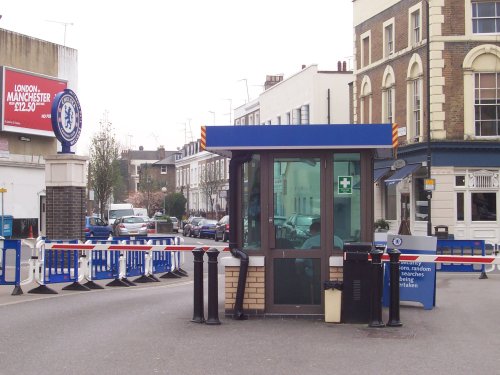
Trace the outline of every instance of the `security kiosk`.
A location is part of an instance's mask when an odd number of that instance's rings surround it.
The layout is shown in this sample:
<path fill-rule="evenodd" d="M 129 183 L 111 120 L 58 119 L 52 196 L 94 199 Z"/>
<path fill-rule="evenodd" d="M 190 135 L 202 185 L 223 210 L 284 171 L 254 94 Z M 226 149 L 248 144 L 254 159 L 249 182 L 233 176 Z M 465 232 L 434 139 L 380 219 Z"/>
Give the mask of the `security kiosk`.
<path fill-rule="evenodd" d="M 342 280 L 343 248 L 345 243 L 373 241 L 374 203 L 373 192 L 373 164 L 375 158 L 391 156 L 398 138 L 393 136 L 394 127 L 390 124 L 368 124 L 340 125 L 248 126 L 214 126 L 202 128 L 201 145 L 207 150 L 231 158 L 229 174 L 230 256 L 222 259 L 225 269 L 225 312 L 239 320 L 251 315 L 324 315 L 324 281 Z"/>

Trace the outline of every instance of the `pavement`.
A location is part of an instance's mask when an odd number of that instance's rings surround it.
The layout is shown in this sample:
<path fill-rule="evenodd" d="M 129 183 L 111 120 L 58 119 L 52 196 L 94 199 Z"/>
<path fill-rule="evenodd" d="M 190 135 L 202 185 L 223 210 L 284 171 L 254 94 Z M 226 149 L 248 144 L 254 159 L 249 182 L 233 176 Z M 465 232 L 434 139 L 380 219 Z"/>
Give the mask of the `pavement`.
<path fill-rule="evenodd" d="M 500 374 L 500 270 L 488 273 L 488 279 L 479 279 L 479 273 L 437 273 L 435 309 L 425 310 L 416 303 L 402 303 L 400 314 L 403 327 L 370 328 L 364 324 L 335 324 L 316 319 L 290 318 L 251 318 L 245 321 L 236 321 L 223 315 L 223 274 L 219 279 L 219 307 L 221 326 L 192 323 L 192 276 L 129 288 L 87 292 L 61 291 L 62 285 L 53 286 L 60 294 L 51 296 L 26 294 L 32 285 L 23 287 L 25 295 L 11 296 L 12 286 L 0 286 L 0 374 L 30 374 L 36 370 L 38 374 L 92 373 L 115 374 L 161 373 L 166 374 L 326 374 L 454 374 Z M 65 318 L 69 322 L 52 325 L 53 321 Z M 388 310 L 383 310 L 383 320 L 388 321 Z M 21 353 L 30 353 L 28 358 Z"/>

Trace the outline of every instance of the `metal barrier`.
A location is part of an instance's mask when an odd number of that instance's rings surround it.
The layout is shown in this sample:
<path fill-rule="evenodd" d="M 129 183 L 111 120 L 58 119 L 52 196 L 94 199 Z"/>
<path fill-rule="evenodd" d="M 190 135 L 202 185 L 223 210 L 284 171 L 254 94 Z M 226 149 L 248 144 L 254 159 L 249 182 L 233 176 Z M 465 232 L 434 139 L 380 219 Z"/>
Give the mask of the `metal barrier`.
<path fill-rule="evenodd" d="M 485 256 L 485 240 L 437 240 L 437 249 L 436 253 L 439 255 L 448 255 L 471 256 Z M 441 263 L 437 265 L 437 271 L 448 272 L 485 272 L 485 265 L 452 263 Z"/>
<path fill-rule="evenodd" d="M 1 255 L 0 258 L 0 285 L 14 285 L 14 289 L 11 295 L 18 295 L 23 294 L 21 287 L 20 271 L 21 261 L 21 240 L 0 240 Z M 13 268 L 14 270 L 13 279 L 9 273 L 7 276 L 7 268 Z M 13 259 L 11 256 L 8 257 L 12 251 L 13 252 L 14 260 L 13 265 L 8 265 L 9 261 Z"/>

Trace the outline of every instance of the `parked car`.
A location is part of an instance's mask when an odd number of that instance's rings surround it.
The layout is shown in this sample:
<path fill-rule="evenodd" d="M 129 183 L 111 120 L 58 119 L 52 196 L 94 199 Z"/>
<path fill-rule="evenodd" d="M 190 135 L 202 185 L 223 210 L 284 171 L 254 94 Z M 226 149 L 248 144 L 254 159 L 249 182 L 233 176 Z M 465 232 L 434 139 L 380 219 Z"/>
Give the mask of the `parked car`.
<path fill-rule="evenodd" d="M 309 228 L 313 221 L 319 221 L 321 216 L 310 214 L 311 215 L 297 214 L 292 214 L 282 226 L 282 230 L 284 235 L 283 237 L 293 241 L 303 241 L 310 237 Z"/>
<path fill-rule="evenodd" d="M 216 220 L 205 219 L 198 221 L 198 224 L 193 227 L 193 235 L 194 237 L 203 238 L 214 238 L 215 236 L 215 230 L 217 222 Z"/>
<path fill-rule="evenodd" d="M 93 237 L 97 236 L 98 237 L 107 237 L 113 233 L 113 229 L 112 226 L 106 223 L 101 219 L 97 217 L 88 217 L 88 215 L 85 219 L 85 238 Z"/>
<path fill-rule="evenodd" d="M 173 226 L 173 232 L 174 232 L 178 233 L 179 231 L 179 219 L 178 221 L 177 217 L 171 216 L 170 218 L 172 222 Z"/>
<path fill-rule="evenodd" d="M 189 217 L 191 218 L 187 220 L 189 221 L 184 225 L 183 230 L 183 235 L 186 236 L 192 236 L 192 227 L 193 225 L 197 225 L 199 221 L 203 219 L 202 217 Z"/>
<path fill-rule="evenodd" d="M 113 227 L 113 234 L 118 237 L 122 236 L 141 235 L 147 236 L 148 230 L 148 226 L 147 222 L 144 217 L 140 216 L 123 216 L 115 220 Z"/>
<path fill-rule="evenodd" d="M 216 225 L 215 232 L 215 241 L 219 241 L 219 239 L 225 242 L 229 240 L 229 232 L 230 228 L 229 221 L 229 215 L 225 215 L 227 216 L 222 217 Z"/>

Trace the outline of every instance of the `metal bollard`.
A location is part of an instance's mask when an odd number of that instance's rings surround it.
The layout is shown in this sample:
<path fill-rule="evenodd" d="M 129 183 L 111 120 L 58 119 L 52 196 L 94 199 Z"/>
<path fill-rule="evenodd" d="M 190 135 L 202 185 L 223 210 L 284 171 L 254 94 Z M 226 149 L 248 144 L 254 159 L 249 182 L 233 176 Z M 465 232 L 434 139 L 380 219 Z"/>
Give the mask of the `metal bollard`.
<path fill-rule="evenodd" d="M 193 317 L 191 321 L 197 323 L 205 323 L 204 314 L 204 302 L 203 279 L 203 258 L 204 252 L 202 248 L 197 248 L 192 251 L 194 258 L 193 280 L 194 286 L 193 295 L 194 293 Z"/>
<path fill-rule="evenodd" d="M 394 327 L 402 326 L 400 319 L 400 295 L 399 291 L 400 285 L 400 264 L 399 259 L 401 252 L 397 249 L 390 249 L 386 252 L 389 254 L 390 261 L 389 265 L 390 271 L 390 293 L 389 314 L 389 318 L 387 326 Z"/>
<path fill-rule="evenodd" d="M 206 251 L 208 258 L 208 316 L 205 324 L 214 325 L 220 325 L 221 323 L 218 316 L 218 263 L 217 258 L 219 254 L 218 250 L 214 248 L 211 248 Z"/>
<path fill-rule="evenodd" d="M 374 327 L 378 328 L 385 327 L 385 325 L 382 320 L 382 299 L 383 277 L 383 270 L 382 259 L 383 251 L 379 249 L 373 248 L 370 253 L 372 261 L 371 270 L 371 287 L 370 304 L 370 318 L 369 327 Z"/>

